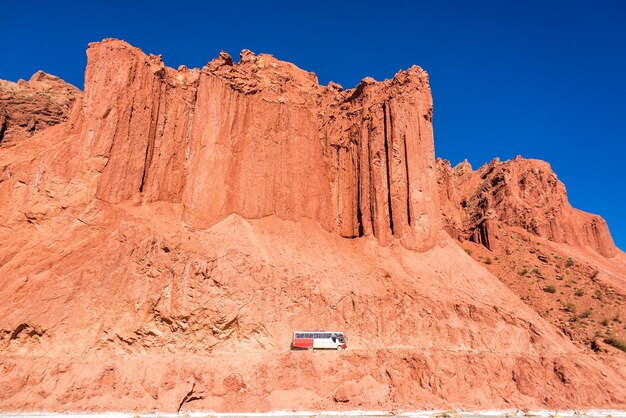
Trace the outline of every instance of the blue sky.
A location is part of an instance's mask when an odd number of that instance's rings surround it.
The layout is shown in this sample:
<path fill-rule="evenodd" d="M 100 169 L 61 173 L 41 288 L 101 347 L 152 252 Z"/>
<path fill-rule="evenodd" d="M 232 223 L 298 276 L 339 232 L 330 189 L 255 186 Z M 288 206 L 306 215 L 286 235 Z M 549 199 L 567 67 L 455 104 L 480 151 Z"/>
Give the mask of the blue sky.
<path fill-rule="evenodd" d="M 455 164 L 467 158 L 475 168 L 495 157 L 508 160 L 516 155 L 548 161 L 567 188 L 572 205 L 603 216 L 607 221 L 617 245 L 626 250 L 626 32 L 626 1 L 501 1 L 325 2 L 239 1 L 229 5 L 204 2 L 137 2 L 112 0 L 105 2 L 57 2 L 5 3 L 2 8 L 4 18 L 0 28 L 0 78 L 16 81 L 42 69 L 82 88 L 87 44 L 109 36 L 124 39 L 148 53 L 162 54 L 166 65 L 201 67 L 224 49 L 236 58 L 242 48 L 269 53 L 318 74 L 321 84 L 333 80 L 349 89 L 367 75 L 382 80 L 415 63 L 429 71 L 435 104 L 435 153 Z"/>

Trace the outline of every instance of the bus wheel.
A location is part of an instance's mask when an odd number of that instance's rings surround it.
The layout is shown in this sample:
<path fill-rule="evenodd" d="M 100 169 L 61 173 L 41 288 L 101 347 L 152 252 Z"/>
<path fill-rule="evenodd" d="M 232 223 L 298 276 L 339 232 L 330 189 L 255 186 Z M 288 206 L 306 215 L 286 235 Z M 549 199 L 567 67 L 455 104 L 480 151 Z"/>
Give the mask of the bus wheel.
<path fill-rule="evenodd" d="M 338 350 L 342 350 L 343 347 L 340 345 L 339 345 L 335 348 Z"/>
<path fill-rule="evenodd" d="M 313 345 L 310 346 L 306 349 L 310 350 L 313 350 L 314 346 L 313 348 Z"/>

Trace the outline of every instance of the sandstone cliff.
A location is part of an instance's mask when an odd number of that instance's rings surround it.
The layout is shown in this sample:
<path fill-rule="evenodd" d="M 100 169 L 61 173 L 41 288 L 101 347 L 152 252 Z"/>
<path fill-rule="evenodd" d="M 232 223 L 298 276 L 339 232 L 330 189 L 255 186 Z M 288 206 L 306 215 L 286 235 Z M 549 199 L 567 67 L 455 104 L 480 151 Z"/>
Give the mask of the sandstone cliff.
<path fill-rule="evenodd" d="M 451 169 L 450 163 L 444 160 L 437 160 L 439 189 L 445 228 L 454 237 L 462 237 L 484 245 L 491 250 L 498 244 L 498 225 L 515 226 L 552 241 L 569 244 L 574 247 L 590 249 L 606 257 L 613 257 L 618 253 L 606 223 L 600 216 L 590 214 L 573 208 L 568 202 L 565 187 L 558 179 L 547 162 L 536 160 L 529 160 L 519 157 L 502 163 L 497 158 L 474 172 L 466 161 Z"/>
<path fill-rule="evenodd" d="M 433 149 L 432 104 L 426 73 L 416 66 L 380 83 L 366 77 L 355 89 L 345 90 L 335 83 L 320 87 L 314 75 L 270 56 L 243 51 L 238 64 L 224 53 L 201 69 L 167 68 L 159 57 L 146 55 L 122 41 L 107 40 L 89 46 L 84 97 L 77 99 L 68 120 L 0 149 L 0 226 L 4 240 L 0 254 L 0 410 L 27 411 L 56 410 L 217 411 L 464 408 L 557 408 L 622 406 L 626 401 L 626 358 L 607 346 L 596 352 L 577 343 L 473 259 L 442 230 L 441 211 L 445 211 L 448 230 L 465 232 L 466 212 L 454 209 L 463 189 L 448 187 L 449 198 L 440 200 Z M 344 352 L 289 351 L 293 329 L 343 329 L 350 347 Z M 624 258 L 620 251 L 608 263 L 598 255 L 599 280 L 623 282 Z"/>
<path fill-rule="evenodd" d="M 395 236 L 409 248 L 425 250 L 433 246 L 439 227 L 439 210 L 436 192 L 432 122 L 432 101 L 426 73 L 417 67 L 399 73 L 391 80 L 379 83 L 365 78 L 356 89 L 344 91 L 337 85 L 319 86 L 315 75 L 265 54 L 258 55 L 245 50 L 238 65 L 224 53 L 200 70 L 166 68 L 159 57 L 149 56 L 121 41 L 107 40 L 89 47 L 83 112 L 76 112 L 75 124 L 82 120 L 82 161 L 93 162 L 102 173 L 95 196 L 113 204 L 133 199 L 145 202 L 164 201 L 183 204 L 185 223 L 205 229 L 235 212 L 251 220 L 277 214 L 282 219 L 315 219 L 326 229 L 345 237 L 374 235 L 385 245 Z"/>
<path fill-rule="evenodd" d="M 0 80 L 0 142 L 6 142 L 17 137 L 28 137 L 34 133 L 67 120 L 73 104 L 76 98 L 83 94 L 80 90 L 57 77 L 38 71 L 27 81 L 21 80 L 16 83 Z"/>

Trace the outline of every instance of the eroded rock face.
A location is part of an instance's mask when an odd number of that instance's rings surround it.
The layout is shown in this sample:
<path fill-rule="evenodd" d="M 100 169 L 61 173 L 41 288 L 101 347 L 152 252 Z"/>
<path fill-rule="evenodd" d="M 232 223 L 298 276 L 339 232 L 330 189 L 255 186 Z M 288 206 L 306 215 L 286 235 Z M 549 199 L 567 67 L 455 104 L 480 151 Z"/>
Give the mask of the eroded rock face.
<path fill-rule="evenodd" d="M 572 246 L 584 249 L 590 249 L 606 257 L 614 257 L 618 251 L 614 244 L 606 223 L 601 217 L 575 209 L 568 202 L 565 187 L 558 179 L 547 162 L 517 158 L 502 163 L 498 158 L 474 172 L 468 162 L 464 162 L 451 169 L 449 161 L 437 160 L 439 189 L 445 228 L 452 237 L 469 239 L 492 249 L 498 244 L 498 224 L 510 226 L 520 227 L 534 234 L 559 243 L 566 243 Z"/>
<path fill-rule="evenodd" d="M 28 81 L 20 80 L 16 83 L 0 80 L 0 142 L 7 142 L 14 138 L 21 137 L 28 137 L 39 131 L 67 120 L 72 107 L 76 98 L 81 96 L 82 92 L 77 88 L 55 76 L 38 71 Z"/>
<path fill-rule="evenodd" d="M 441 230 L 441 209 L 449 231 L 466 234 L 466 212 L 458 209 L 466 188 L 448 169 L 437 191 L 431 120 L 432 108 L 426 74 L 416 66 L 382 83 L 366 77 L 356 89 L 345 90 L 335 83 L 319 87 L 314 75 L 270 56 L 244 51 L 237 65 L 225 52 L 201 69 L 168 69 L 158 56 L 148 56 L 122 41 L 108 40 L 89 46 L 85 96 L 77 99 L 69 119 L 0 152 L 0 216 L 0 411 L 140 411 L 345 410 L 446 409 L 453 405 L 470 409 L 616 407 L 626 402 L 626 361 L 621 352 L 598 354 L 576 344 L 468 255 Z M 289 351 L 293 330 L 329 329 L 346 331 L 349 350 L 338 352 Z M 622 252 L 612 259 L 598 258 L 596 279 L 622 285 L 626 259 Z M 489 226 L 479 238 L 490 245 L 500 239 Z M 586 258 L 577 257 L 578 272 L 591 271 Z M 469 165 L 459 177 L 474 179 Z"/>
<path fill-rule="evenodd" d="M 83 122 L 84 154 L 80 158 L 102 171 L 95 196 L 112 204 L 129 200 L 178 202 L 184 204 L 184 220 L 194 227 L 207 228 L 235 212 L 249 219 L 275 215 L 285 219 L 309 218 L 316 220 L 326 229 L 347 237 L 374 235 L 385 245 L 395 236 L 408 248 L 425 249 L 432 247 L 439 227 L 439 209 L 436 192 L 432 122 L 432 103 L 427 74 L 417 66 L 399 73 L 391 80 L 381 82 L 365 79 L 356 89 L 344 91 L 337 85 L 320 86 L 315 75 L 267 55 L 244 51 L 237 65 L 225 52 L 200 70 L 174 70 L 165 66 L 159 57 L 149 56 L 121 41 L 108 40 L 89 45 L 84 108 L 75 117 Z"/>

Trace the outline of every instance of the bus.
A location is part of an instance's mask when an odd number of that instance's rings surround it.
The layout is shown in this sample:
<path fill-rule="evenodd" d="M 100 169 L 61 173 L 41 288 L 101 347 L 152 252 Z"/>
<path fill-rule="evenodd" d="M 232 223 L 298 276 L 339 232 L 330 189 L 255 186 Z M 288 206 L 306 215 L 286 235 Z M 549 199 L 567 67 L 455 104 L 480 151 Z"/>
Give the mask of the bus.
<path fill-rule="evenodd" d="M 322 331 L 293 331 L 292 349 L 334 349 L 339 350 L 347 348 L 345 336 L 342 332 Z"/>

